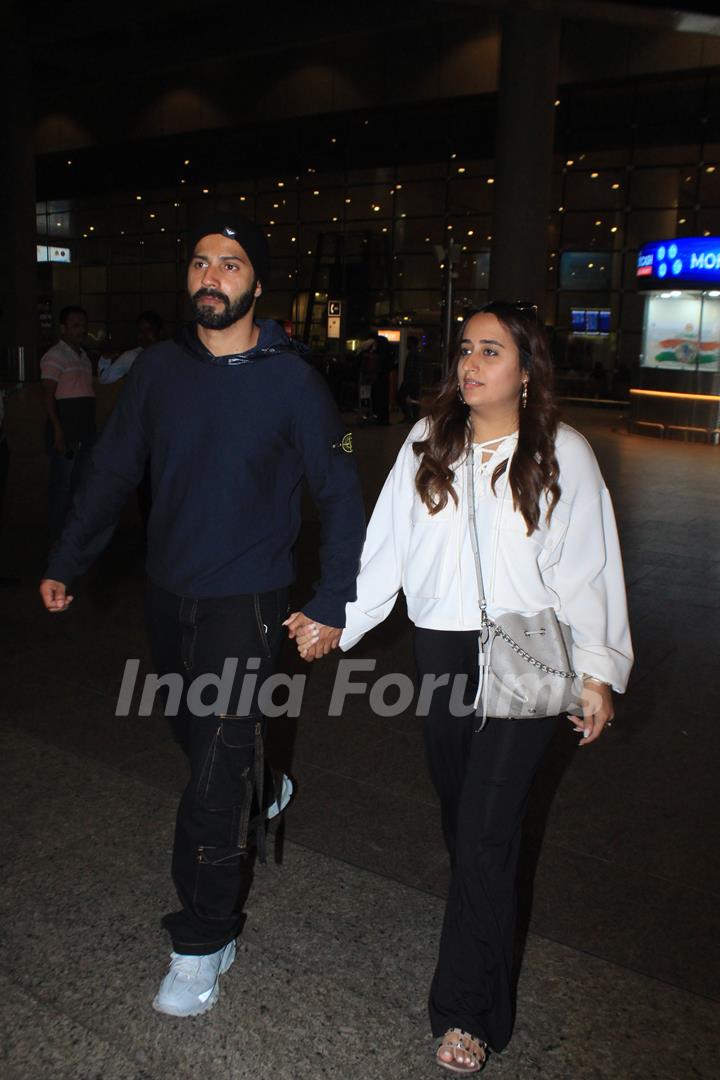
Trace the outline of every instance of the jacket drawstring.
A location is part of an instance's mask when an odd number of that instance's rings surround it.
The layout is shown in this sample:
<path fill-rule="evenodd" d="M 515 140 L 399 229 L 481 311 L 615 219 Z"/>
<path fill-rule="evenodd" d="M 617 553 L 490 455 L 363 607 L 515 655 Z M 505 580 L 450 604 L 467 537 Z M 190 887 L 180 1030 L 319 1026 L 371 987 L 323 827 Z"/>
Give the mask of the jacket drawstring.
<path fill-rule="evenodd" d="M 478 732 L 483 730 L 487 722 L 487 695 L 492 649 L 496 636 L 485 625 L 478 635 L 478 654 L 479 675 L 478 688 L 474 702 L 474 710 L 476 714 L 480 703 L 482 707 L 482 719 L 480 725 L 474 730 Z"/>

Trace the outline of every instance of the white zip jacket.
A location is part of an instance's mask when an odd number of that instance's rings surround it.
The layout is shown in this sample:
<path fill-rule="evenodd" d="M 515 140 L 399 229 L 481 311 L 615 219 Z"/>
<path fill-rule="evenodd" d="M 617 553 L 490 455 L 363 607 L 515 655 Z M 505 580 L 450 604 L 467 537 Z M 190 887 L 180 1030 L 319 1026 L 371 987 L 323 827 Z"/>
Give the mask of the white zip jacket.
<path fill-rule="evenodd" d="M 611 684 L 616 691 L 624 692 L 633 660 L 623 570 L 612 503 L 594 455 L 583 435 L 561 423 L 555 440 L 561 495 L 548 526 L 545 520 L 545 498 L 541 499 L 540 527 L 528 538 L 523 516 L 513 508 L 507 469 L 492 492 L 490 484 L 495 465 L 514 454 L 516 434 L 504 439 L 484 465 L 476 454 L 475 490 L 479 547 L 490 618 L 510 611 L 531 614 L 553 606 L 559 619 L 572 628 L 574 669 Z M 357 584 L 357 600 L 346 606 L 346 625 L 339 644 L 346 651 L 389 615 L 401 587 L 405 593 L 409 617 L 418 627 L 443 630 L 479 630 L 481 625 L 475 569 L 469 535 L 464 470 L 461 464 L 454 469 L 458 505 L 450 498 L 444 509 L 431 516 L 414 488 L 419 461 L 411 445 L 426 436 L 426 420 L 413 426 L 382 489 L 369 524 Z"/>

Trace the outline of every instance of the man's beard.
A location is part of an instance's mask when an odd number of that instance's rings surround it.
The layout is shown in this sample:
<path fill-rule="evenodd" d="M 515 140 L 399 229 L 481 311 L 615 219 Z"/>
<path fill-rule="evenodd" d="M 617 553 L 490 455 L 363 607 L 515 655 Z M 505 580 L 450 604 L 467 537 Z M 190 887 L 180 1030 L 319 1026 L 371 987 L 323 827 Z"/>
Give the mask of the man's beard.
<path fill-rule="evenodd" d="M 235 300 L 231 302 L 224 294 L 208 289 L 199 289 L 191 298 L 194 314 L 195 322 L 206 329 L 223 330 L 228 328 L 241 319 L 249 312 L 253 304 L 255 297 L 256 279 L 251 286 Z M 225 308 L 218 310 L 202 303 L 202 297 L 211 297 L 221 300 Z"/>

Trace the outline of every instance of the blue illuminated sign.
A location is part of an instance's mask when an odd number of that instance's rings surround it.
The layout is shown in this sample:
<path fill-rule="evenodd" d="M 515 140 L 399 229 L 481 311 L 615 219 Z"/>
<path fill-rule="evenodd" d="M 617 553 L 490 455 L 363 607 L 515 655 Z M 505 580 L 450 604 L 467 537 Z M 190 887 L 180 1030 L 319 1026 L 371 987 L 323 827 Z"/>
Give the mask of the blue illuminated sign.
<path fill-rule="evenodd" d="M 690 287 L 694 286 L 701 287 L 711 284 L 716 285 L 720 282 L 720 237 L 704 237 L 700 238 L 682 238 L 652 242 L 644 245 L 638 253 L 636 275 L 639 280 L 638 284 L 644 287 L 652 287 L 653 283 L 661 282 L 666 285 L 672 282 Z"/>

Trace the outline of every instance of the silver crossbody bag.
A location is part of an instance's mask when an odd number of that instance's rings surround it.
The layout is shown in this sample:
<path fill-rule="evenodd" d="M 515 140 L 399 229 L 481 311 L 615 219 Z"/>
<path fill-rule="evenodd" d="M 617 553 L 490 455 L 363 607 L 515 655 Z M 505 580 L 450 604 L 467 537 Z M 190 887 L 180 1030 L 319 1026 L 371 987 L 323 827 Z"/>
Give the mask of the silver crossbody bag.
<path fill-rule="evenodd" d="M 468 515 L 471 544 L 475 563 L 479 604 L 481 612 L 481 629 L 479 637 L 479 684 L 475 709 L 482 707 L 482 728 L 489 716 L 504 718 L 525 718 L 551 716 L 567 712 L 582 713 L 580 702 L 582 682 L 572 666 L 572 638 L 569 626 L 560 623 L 553 608 L 549 607 L 533 615 L 509 613 L 493 619 L 488 616 L 479 551 L 476 520 L 474 446 L 466 459 Z"/>

